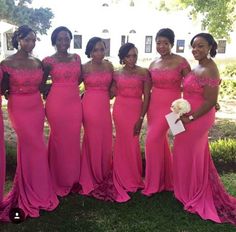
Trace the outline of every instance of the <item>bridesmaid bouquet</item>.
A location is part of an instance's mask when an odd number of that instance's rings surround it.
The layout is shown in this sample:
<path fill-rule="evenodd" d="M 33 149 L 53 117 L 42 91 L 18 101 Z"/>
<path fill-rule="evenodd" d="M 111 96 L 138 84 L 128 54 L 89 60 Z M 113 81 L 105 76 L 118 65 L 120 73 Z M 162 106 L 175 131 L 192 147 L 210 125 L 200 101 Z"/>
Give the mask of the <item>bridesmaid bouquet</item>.
<path fill-rule="evenodd" d="M 183 124 L 181 120 L 176 121 L 181 116 L 189 112 L 190 112 L 191 108 L 190 103 L 186 100 L 182 98 L 181 98 L 172 102 L 171 108 L 170 108 L 172 112 L 168 114 L 165 116 L 168 124 L 172 133 L 174 136 L 184 131 L 185 131 L 184 125 Z"/>
<path fill-rule="evenodd" d="M 182 98 L 178 99 L 172 102 L 171 109 L 171 111 L 175 113 L 179 116 L 181 116 L 185 114 L 190 112 L 191 108 L 191 107 L 190 103 L 185 99 Z"/>

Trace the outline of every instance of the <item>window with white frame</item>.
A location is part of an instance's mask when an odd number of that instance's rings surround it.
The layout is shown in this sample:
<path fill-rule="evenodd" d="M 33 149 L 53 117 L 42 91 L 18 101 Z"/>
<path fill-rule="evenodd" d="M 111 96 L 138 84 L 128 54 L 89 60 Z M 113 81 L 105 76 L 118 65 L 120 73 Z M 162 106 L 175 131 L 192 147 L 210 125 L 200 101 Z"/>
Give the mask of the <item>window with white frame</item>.
<path fill-rule="evenodd" d="M 146 36 L 145 39 L 145 53 L 152 53 L 152 41 L 153 37 L 151 36 Z"/>

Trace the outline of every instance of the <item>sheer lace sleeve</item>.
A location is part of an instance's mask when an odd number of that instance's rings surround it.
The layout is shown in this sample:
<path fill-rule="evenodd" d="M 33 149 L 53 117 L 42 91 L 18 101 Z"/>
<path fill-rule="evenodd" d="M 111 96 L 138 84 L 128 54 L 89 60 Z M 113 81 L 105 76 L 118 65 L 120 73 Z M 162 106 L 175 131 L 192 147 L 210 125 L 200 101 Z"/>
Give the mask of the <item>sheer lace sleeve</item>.
<path fill-rule="evenodd" d="M 53 59 L 52 58 L 48 56 L 49 57 L 45 57 L 42 61 L 44 67 L 47 66 L 49 66 L 53 63 Z"/>
<path fill-rule="evenodd" d="M 201 86 L 206 86 L 215 87 L 220 85 L 221 81 L 221 79 L 219 78 L 211 77 L 203 76 L 205 77 L 198 78 L 198 81 Z"/>
<path fill-rule="evenodd" d="M 181 70 L 187 68 L 191 69 L 190 65 L 186 59 L 184 57 L 183 60 L 180 64 L 179 67 Z"/>

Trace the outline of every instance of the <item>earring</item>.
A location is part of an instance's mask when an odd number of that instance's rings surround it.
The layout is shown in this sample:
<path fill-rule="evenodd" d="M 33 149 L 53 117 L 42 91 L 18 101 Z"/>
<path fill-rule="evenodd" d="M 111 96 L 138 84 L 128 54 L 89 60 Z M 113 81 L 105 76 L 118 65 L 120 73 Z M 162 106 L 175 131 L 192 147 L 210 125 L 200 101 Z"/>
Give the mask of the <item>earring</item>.
<path fill-rule="evenodd" d="M 207 55 L 207 58 L 210 59 L 211 58 L 210 51 L 209 51 Z"/>
<path fill-rule="evenodd" d="M 21 48 L 21 45 L 18 43 L 17 51 L 18 50 L 22 49 Z"/>

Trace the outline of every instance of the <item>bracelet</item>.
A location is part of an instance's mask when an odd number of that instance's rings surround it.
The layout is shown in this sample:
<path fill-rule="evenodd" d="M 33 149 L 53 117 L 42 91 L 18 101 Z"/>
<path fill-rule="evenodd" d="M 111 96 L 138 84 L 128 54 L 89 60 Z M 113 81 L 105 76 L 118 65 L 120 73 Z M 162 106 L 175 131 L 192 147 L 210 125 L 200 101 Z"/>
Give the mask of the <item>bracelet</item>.
<path fill-rule="evenodd" d="M 195 120 L 194 119 L 193 115 L 191 115 L 187 118 L 191 121 Z"/>

